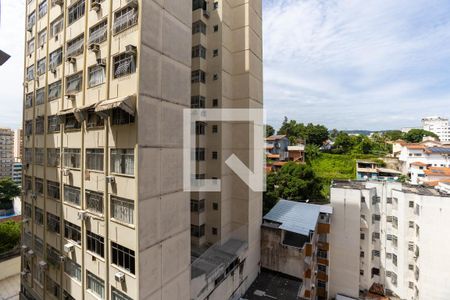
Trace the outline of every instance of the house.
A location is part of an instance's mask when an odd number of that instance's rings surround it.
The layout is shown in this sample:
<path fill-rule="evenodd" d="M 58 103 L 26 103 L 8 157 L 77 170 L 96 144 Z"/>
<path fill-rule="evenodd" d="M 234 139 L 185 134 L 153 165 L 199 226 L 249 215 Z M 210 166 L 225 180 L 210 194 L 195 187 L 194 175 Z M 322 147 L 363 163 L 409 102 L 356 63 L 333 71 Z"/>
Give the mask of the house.
<path fill-rule="evenodd" d="M 266 156 L 268 159 L 284 161 L 288 159 L 288 147 L 290 143 L 289 138 L 285 135 L 274 135 L 270 136 L 265 139 L 265 144 Z"/>
<path fill-rule="evenodd" d="M 357 166 L 357 180 L 370 180 L 393 181 L 397 181 L 399 177 L 402 173 L 397 170 L 385 168 L 382 168 L 378 162 L 359 160 L 356 162 Z"/>
<path fill-rule="evenodd" d="M 296 144 L 298 145 L 288 146 L 288 159 L 289 161 L 300 162 L 302 163 L 305 162 L 305 145 L 303 144 Z"/>

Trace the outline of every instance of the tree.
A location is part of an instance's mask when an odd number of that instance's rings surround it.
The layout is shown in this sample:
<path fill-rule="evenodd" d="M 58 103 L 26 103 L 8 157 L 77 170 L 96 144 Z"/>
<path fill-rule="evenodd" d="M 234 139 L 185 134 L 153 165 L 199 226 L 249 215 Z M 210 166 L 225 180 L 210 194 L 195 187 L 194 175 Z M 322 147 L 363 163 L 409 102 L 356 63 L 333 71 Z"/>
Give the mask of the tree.
<path fill-rule="evenodd" d="M 315 125 L 311 123 L 307 124 L 306 126 L 302 123 L 298 123 L 294 120 L 289 120 L 286 116 L 277 134 L 287 135 L 292 142 L 301 139 L 306 141 L 306 144 L 313 144 L 318 146 L 322 146 L 325 141 L 329 139 L 329 134 L 328 130 L 325 126 L 321 125 Z"/>
<path fill-rule="evenodd" d="M 267 124 L 265 126 L 266 134 L 265 132 L 266 136 L 267 137 L 271 136 L 275 134 L 275 130 L 271 125 Z"/>
<path fill-rule="evenodd" d="M 387 141 L 395 141 L 403 138 L 404 133 L 402 131 L 398 130 L 392 130 L 384 133 L 384 137 L 385 137 Z"/>
<path fill-rule="evenodd" d="M 341 132 L 336 136 L 334 146 L 335 152 L 341 153 L 341 154 L 350 152 L 354 145 L 354 139 L 344 132 Z"/>
<path fill-rule="evenodd" d="M 305 157 L 307 162 L 310 162 L 316 159 L 320 156 L 321 152 L 320 151 L 320 147 L 316 145 L 311 144 L 307 144 L 305 148 Z"/>
<path fill-rule="evenodd" d="M 305 135 L 306 143 L 309 144 L 317 145 L 318 146 L 322 146 L 329 138 L 329 132 L 327 128 L 325 126 L 321 125 L 316 125 L 309 123 L 305 128 Z"/>
<path fill-rule="evenodd" d="M 18 246 L 18 245 L 20 241 L 20 227 L 19 223 L 12 221 L 5 221 L 7 222 L 0 223 L 0 254 L 11 250 Z"/>
<path fill-rule="evenodd" d="M 21 191 L 19 186 L 18 186 L 11 178 L 8 177 L 0 179 L 0 205 L 4 207 L 6 204 L 6 206 L 11 205 L 12 207 L 12 201 L 14 197 L 16 197 L 20 196 Z"/>
<path fill-rule="evenodd" d="M 409 133 L 404 134 L 403 139 L 404 139 L 409 142 L 414 143 L 418 143 L 423 141 L 423 138 L 428 136 L 430 137 L 437 138 L 435 139 L 439 140 L 439 138 L 435 133 L 421 129 L 413 129 L 408 132 Z"/>

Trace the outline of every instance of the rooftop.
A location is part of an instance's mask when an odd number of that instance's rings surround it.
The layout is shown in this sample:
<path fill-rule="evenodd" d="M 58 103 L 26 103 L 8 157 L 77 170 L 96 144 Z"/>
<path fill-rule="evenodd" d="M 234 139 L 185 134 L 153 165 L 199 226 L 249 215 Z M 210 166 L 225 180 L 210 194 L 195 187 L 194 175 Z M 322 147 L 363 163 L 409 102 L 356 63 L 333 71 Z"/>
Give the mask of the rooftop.
<path fill-rule="evenodd" d="M 273 135 L 268 137 L 267 136 L 266 141 L 275 141 L 286 137 L 286 135 Z"/>
<path fill-rule="evenodd" d="M 294 300 L 298 299 L 297 296 L 301 286 L 301 281 L 298 279 L 278 273 L 274 272 L 264 269 L 262 269 L 259 275 L 249 288 L 246 293 L 241 299 L 252 300 Z"/>

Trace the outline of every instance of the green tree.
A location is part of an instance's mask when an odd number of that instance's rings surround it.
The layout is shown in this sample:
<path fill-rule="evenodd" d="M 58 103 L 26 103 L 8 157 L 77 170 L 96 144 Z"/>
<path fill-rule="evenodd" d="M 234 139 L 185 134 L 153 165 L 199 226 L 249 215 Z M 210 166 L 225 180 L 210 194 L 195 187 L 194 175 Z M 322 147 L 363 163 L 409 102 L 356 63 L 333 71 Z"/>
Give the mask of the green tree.
<path fill-rule="evenodd" d="M 271 125 L 267 124 L 265 126 L 266 134 L 265 132 L 266 136 L 267 137 L 271 136 L 275 134 L 275 130 Z"/>
<path fill-rule="evenodd" d="M 384 133 L 384 137 L 385 137 L 387 141 L 395 141 L 403 138 L 404 133 L 402 131 L 398 130 L 392 130 Z"/>
<path fill-rule="evenodd" d="M 347 153 L 349 153 L 354 146 L 355 144 L 355 138 L 353 138 L 345 132 L 341 132 L 336 136 L 335 140 L 334 147 L 335 152 L 342 154 Z"/>
<path fill-rule="evenodd" d="M 320 155 L 321 154 L 320 147 L 316 145 L 311 144 L 307 144 L 305 148 L 305 157 L 307 162 L 310 162 L 318 158 Z"/>
<path fill-rule="evenodd" d="M 12 221 L 5 221 L 7 222 L 0 223 L 0 254 L 11 250 L 18 246 L 18 245 L 20 241 L 20 227 L 19 223 Z"/>
<path fill-rule="evenodd" d="M 439 140 L 439 138 L 435 133 L 421 129 L 413 129 L 408 132 L 409 133 L 404 134 L 403 139 L 404 139 L 409 142 L 414 143 L 418 143 L 423 141 L 423 138 L 428 136 L 430 137 L 437 138 L 435 139 Z"/>
<path fill-rule="evenodd" d="M 305 127 L 304 128 L 305 132 L 304 134 L 306 141 L 307 144 L 311 144 L 319 146 L 322 146 L 329 138 L 329 132 L 328 130 L 325 126 L 321 125 L 315 125 L 310 123 Z"/>
<path fill-rule="evenodd" d="M 9 177 L 5 177 L 5 178 L 0 179 L 0 207 L 3 208 L 7 208 L 5 209 L 12 207 L 12 201 L 14 197 L 20 196 L 21 191 L 19 186 L 10 178 Z"/>

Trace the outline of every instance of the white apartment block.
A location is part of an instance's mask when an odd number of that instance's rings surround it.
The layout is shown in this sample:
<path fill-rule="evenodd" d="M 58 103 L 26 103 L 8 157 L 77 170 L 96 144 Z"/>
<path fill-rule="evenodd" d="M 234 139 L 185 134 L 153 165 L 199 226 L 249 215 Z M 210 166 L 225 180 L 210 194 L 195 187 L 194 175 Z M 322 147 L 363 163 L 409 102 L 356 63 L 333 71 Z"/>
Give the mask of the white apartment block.
<path fill-rule="evenodd" d="M 450 291 L 446 285 L 450 277 L 450 261 L 446 257 L 450 250 L 450 243 L 446 237 L 450 226 L 450 195 L 436 190 L 398 183 L 384 182 L 368 182 L 336 181 L 331 186 L 331 205 L 333 209 L 333 217 L 331 221 L 330 243 L 329 290 L 330 298 L 339 294 L 358 299 L 365 299 L 366 292 L 375 284 L 381 284 L 386 295 L 393 295 L 400 299 L 424 299 L 443 300 L 450 299 Z"/>
<path fill-rule="evenodd" d="M 14 132 L 10 129 L 4 128 L 0 128 L 0 178 L 7 177 L 12 177 L 12 167 L 14 160 Z"/>
<path fill-rule="evenodd" d="M 450 129 L 449 122 L 448 118 L 434 116 L 432 117 L 427 117 L 422 119 L 422 125 L 423 129 L 434 133 L 439 137 L 440 141 L 445 142 L 450 142 Z"/>
<path fill-rule="evenodd" d="M 401 171 L 405 174 L 409 174 L 412 164 L 417 164 L 417 163 L 432 167 L 450 167 L 450 146 L 446 146 L 439 143 L 429 141 L 431 142 L 424 142 L 417 144 L 411 144 L 405 143 L 397 144 L 396 148 L 399 148 L 398 154 L 398 158 L 401 164 Z"/>

